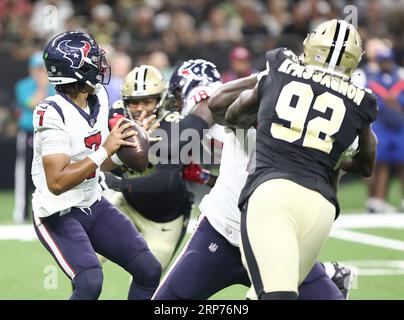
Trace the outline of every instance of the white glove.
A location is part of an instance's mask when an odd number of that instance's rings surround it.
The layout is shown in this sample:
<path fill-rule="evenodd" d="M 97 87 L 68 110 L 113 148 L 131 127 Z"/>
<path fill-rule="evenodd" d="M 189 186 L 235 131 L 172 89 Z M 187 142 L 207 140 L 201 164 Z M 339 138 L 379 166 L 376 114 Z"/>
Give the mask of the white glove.
<path fill-rule="evenodd" d="M 358 150 L 359 144 L 359 138 L 357 135 L 354 141 L 341 155 L 337 163 L 334 168 L 334 170 L 337 170 L 340 166 L 341 162 L 351 159 L 360 151 Z"/>
<path fill-rule="evenodd" d="M 359 138 L 357 135 L 354 141 L 344 152 L 342 156 L 344 157 L 344 160 L 350 159 L 354 157 L 359 151 L 358 149 L 359 145 Z"/>

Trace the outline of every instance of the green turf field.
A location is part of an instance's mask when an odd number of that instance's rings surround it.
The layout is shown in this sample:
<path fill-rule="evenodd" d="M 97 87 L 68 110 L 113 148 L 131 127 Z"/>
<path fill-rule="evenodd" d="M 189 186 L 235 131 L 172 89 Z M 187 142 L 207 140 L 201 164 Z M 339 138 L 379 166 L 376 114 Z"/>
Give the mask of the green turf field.
<path fill-rule="evenodd" d="M 359 276 L 355 286 L 350 295 L 351 299 L 404 299 L 404 243 L 404 224 L 400 215 L 386 219 L 381 218 L 383 223 L 380 227 L 370 226 L 343 227 L 348 234 L 336 235 L 329 239 L 319 259 L 323 261 L 337 260 L 354 265 L 358 268 Z M 55 264 L 54 260 L 38 241 L 2 240 L 0 230 L 0 299 L 65 299 L 69 296 L 71 289 L 70 283 L 66 277 Z M 127 273 L 112 263 L 107 261 L 104 266 L 104 284 L 101 299 L 125 299 L 130 280 Z M 339 193 L 340 201 L 344 212 L 363 212 L 366 195 L 366 188 L 360 181 L 342 185 Z M 0 228 L 12 224 L 11 214 L 13 205 L 13 192 L 0 192 Z M 232 286 L 216 294 L 212 299 L 243 299 L 246 289 L 241 286 Z M 390 200 L 395 206 L 400 203 L 400 191 L 398 183 L 394 182 L 391 188 Z M 364 221 L 371 219 L 368 215 L 362 214 Z M 343 237 L 352 237 L 357 240 L 348 240 Z"/>

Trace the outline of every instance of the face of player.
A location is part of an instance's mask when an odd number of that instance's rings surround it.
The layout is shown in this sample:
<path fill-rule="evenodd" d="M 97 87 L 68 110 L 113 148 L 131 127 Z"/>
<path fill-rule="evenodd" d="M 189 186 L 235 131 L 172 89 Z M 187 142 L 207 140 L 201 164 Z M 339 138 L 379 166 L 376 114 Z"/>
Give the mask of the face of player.
<path fill-rule="evenodd" d="M 152 114 L 156 107 L 158 102 L 157 99 L 143 99 L 141 100 L 133 100 L 128 103 L 128 107 L 133 119 L 138 119 L 140 115 L 143 111 L 146 111 L 147 115 L 147 117 L 151 115 L 153 115 Z"/>

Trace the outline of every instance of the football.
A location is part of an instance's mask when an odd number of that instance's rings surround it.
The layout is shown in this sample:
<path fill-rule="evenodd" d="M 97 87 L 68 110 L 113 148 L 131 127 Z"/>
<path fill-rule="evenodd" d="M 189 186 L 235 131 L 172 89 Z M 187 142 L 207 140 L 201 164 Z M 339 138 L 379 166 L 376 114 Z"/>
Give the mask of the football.
<path fill-rule="evenodd" d="M 117 151 L 118 158 L 129 168 L 139 172 L 143 172 L 147 168 L 149 161 L 148 156 L 148 152 L 150 147 L 150 143 L 147 135 L 145 131 L 137 124 L 132 122 L 132 127 L 127 129 L 123 131 L 124 133 L 132 129 L 138 134 L 125 139 L 126 141 L 130 141 L 135 143 L 137 147 L 123 146 Z M 130 120 L 125 120 L 119 125 L 122 126 Z"/>

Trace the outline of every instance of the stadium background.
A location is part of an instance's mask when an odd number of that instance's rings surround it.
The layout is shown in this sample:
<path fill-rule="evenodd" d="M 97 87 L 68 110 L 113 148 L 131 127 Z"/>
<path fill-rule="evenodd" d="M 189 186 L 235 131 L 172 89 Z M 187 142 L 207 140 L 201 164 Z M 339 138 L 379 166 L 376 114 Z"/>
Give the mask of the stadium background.
<path fill-rule="evenodd" d="M 193 0 L 184 1 L 164 0 L 135 1 L 121 0 L 104 2 L 95 0 L 83 1 L 54 0 L 50 1 L 0 0 L 0 287 L 0 299 L 66 299 L 71 289 L 69 282 L 36 238 L 30 223 L 16 224 L 13 219 L 14 197 L 14 168 L 16 160 L 16 143 L 18 111 L 14 92 L 16 81 L 27 76 L 27 62 L 32 53 L 43 48 L 44 43 L 53 35 L 64 30 L 87 30 L 107 49 L 109 62 L 124 53 L 132 59 L 132 66 L 145 63 L 152 64 L 161 69 L 167 78 L 177 64 L 184 60 L 194 58 L 205 58 L 215 63 L 227 81 L 263 69 L 265 51 L 278 46 L 286 46 L 300 54 L 302 41 L 310 30 L 321 21 L 333 18 L 344 18 L 356 10 L 360 32 L 365 42 L 374 37 L 386 39 L 393 45 L 395 62 L 402 67 L 404 63 L 404 29 L 402 23 L 404 16 L 404 1 L 342 1 L 303 0 L 299 1 L 275 0 L 233 1 Z M 336 223 L 320 259 L 325 261 L 336 260 L 356 266 L 359 276 L 351 293 L 351 299 L 404 299 L 404 216 L 399 213 L 383 214 L 366 214 L 367 182 L 355 177 L 348 176 L 343 179 L 339 194 L 343 214 Z M 101 299 L 124 299 L 129 285 L 128 274 L 108 261 L 104 266 L 105 278 Z M 394 176 L 389 185 L 388 201 L 396 208 L 400 207 L 402 196 L 400 183 Z M 234 285 L 213 297 L 223 299 L 242 299 L 246 289 Z M 368 62 L 366 55 L 361 63 L 362 67 Z M 197 217 L 199 211 L 195 207 L 193 217 Z M 234 50 L 238 46 L 248 50 Z"/>

